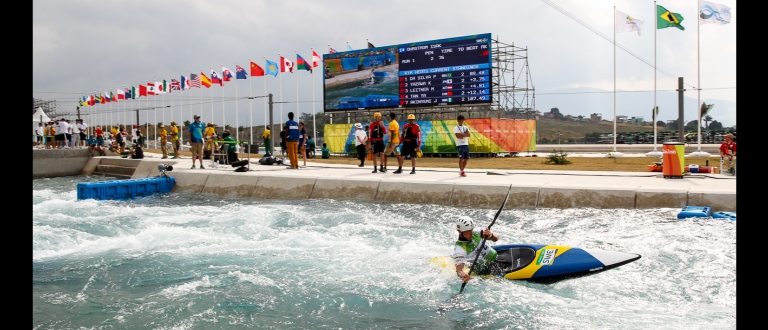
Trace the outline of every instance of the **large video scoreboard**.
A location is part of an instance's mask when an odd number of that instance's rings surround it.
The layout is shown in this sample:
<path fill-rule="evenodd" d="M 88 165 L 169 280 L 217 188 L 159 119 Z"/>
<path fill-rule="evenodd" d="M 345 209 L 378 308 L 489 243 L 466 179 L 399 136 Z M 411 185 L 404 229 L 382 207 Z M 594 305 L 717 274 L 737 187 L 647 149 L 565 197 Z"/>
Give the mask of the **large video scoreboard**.
<path fill-rule="evenodd" d="M 325 64 L 324 95 L 325 111 L 334 111 L 354 109 L 409 108 L 479 104 L 490 104 L 492 100 L 491 76 L 492 72 L 491 39 L 490 33 L 468 36 L 329 54 L 322 56 Z"/>

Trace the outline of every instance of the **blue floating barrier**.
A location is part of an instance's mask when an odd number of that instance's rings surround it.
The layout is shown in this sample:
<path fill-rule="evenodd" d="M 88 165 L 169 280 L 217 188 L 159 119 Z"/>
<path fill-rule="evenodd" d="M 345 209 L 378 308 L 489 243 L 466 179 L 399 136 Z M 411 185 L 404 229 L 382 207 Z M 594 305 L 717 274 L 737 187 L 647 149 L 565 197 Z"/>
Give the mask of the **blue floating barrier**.
<path fill-rule="evenodd" d="M 679 214 L 678 212 L 678 219 L 688 218 L 693 217 L 712 217 L 712 211 L 711 207 L 707 206 L 685 206 Z"/>
<path fill-rule="evenodd" d="M 714 212 L 712 215 L 713 218 L 721 218 L 728 219 L 732 221 L 735 221 L 736 219 L 736 212 L 729 212 L 717 211 L 719 212 Z"/>
<path fill-rule="evenodd" d="M 151 178 L 133 179 L 92 182 L 81 182 L 77 184 L 77 200 L 90 199 L 104 200 L 133 198 L 136 197 L 147 196 L 158 193 L 165 193 L 170 192 L 175 184 L 175 178 L 170 176 L 160 176 Z"/>

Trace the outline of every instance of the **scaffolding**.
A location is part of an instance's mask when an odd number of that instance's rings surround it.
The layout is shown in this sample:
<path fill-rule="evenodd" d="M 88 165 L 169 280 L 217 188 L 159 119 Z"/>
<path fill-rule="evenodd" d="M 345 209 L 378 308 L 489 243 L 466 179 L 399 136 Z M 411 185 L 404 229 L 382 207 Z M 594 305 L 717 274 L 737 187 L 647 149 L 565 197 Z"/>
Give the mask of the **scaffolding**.
<path fill-rule="evenodd" d="M 33 104 L 32 113 L 34 113 L 38 107 L 42 109 L 47 116 L 52 119 L 66 118 L 71 119 L 76 119 L 74 118 L 69 118 L 72 114 L 60 108 L 56 100 L 50 100 L 34 99 L 33 97 Z"/>

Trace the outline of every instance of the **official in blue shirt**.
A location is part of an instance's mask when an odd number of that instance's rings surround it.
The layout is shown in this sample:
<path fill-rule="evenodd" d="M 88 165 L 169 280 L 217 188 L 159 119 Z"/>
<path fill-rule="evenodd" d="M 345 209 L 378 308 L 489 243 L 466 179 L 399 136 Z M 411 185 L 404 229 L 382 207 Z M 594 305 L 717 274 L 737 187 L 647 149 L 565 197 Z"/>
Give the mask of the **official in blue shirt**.
<path fill-rule="evenodd" d="M 188 130 L 190 133 L 190 138 L 191 150 L 193 162 L 192 169 L 196 169 L 195 163 L 197 158 L 199 157 L 200 163 L 200 169 L 205 169 L 203 165 L 203 133 L 205 129 L 205 123 L 200 121 L 200 115 L 195 114 L 193 117 L 194 121 L 193 123 L 189 124 Z"/>
<path fill-rule="evenodd" d="M 294 113 L 289 111 L 288 116 L 289 120 L 285 124 L 284 129 L 286 138 L 286 142 L 287 150 L 289 157 L 291 165 L 286 168 L 294 169 L 298 169 L 298 148 L 300 133 L 299 125 L 294 119 Z"/>

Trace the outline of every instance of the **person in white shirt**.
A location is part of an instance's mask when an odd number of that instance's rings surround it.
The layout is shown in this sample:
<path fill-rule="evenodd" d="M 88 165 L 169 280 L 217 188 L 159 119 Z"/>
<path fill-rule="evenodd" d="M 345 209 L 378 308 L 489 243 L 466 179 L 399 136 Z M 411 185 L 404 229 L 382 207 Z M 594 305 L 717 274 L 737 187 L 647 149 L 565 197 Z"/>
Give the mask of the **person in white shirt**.
<path fill-rule="evenodd" d="M 78 119 L 76 126 L 77 126 L 80 132 L 80 139 L 83 147 L 84 147 L 88 146 L 87 141 L 87 126 L 84 122 L 83 119 Z"/>
<path fill-rule="evenodd" d="M 458 154 L 459 162 L 460 176 L 466 177 L 464 170 L 468 161 L 470 157 L 469 153 L 468 140 L 471 135 L 468 128 L 464 123 L 465 119 L 463 115 L 459 115 L 457 118 L 458 125 L 454 129 L 454 133 L 456 137 L 456 146 Z"/>
<path fill-rule="evenodd" d="M 38 148 L 42 146 L 43 136 L 44 132 L 43 131 L 43 124 L 41 121 L 35 131 L 36 137 L 36 147 L 38 147 Z"/>
<path fill-rule="evenodd" d="M 360 162 L 359 167 L 364 167 L 364 162 L 366 158 L 367 151 L 366 147 L 368 138 L 365 132 L 361 123 L 355 123 L 356 130 L 354 135 L 355 139 L 355 144 L 358 155 Z"/>
<path fill-rule="evenodd" d="M 80 130 L 78 126 L 79 120 L 76 120 L 76 121 L 75 125 L 71 125 L 70 130 L 71 128 L 72 135 L 71 142 L 71 147 L 74 148 L 79 148 L 81 144 Z"/>
<path fill-rule="evenodd" d="M 62 118 L 59 122 L 56 131 L 56 140 L 58 143 L 60 148 L 65 149 L 69 149 L 68 145 L 67 145 L 69 130 L 69 126 L 67 122 L 66 122 L 64 118 Z"/>

